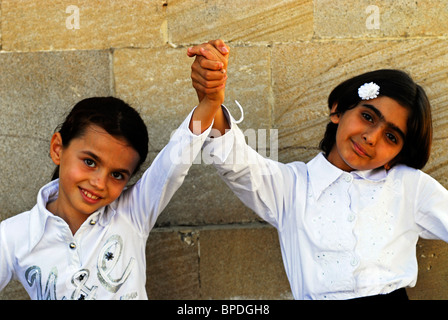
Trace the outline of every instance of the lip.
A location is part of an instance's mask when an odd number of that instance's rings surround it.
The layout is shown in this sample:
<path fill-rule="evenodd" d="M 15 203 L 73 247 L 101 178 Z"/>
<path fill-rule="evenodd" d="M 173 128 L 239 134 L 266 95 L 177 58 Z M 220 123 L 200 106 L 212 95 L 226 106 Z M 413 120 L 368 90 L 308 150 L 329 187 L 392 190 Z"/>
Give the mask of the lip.
<path fill-rule="evenodd" d="M 78 187 L 81 195 L 85 201 L 91 204 L 95 204 L 99 202 L 102 198 L 102 197 L 86 189 L 84 189 L 80 187 Z"/>
<path fill-rule="evenodd" d="M 356 154 L 357 154 L 361 157 L 364 157 L 371 158 L 371 157 L 366 151 L 363 147 L 354 141 L 352 141 L 353 147 L 354 150 Z"/>

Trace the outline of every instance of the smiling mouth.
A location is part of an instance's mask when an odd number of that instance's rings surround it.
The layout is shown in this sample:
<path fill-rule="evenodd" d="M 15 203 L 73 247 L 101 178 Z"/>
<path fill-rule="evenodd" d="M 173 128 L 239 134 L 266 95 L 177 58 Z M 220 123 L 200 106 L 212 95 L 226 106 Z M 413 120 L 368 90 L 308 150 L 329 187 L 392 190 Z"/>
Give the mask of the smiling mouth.
<path fill-rule="evenodd" d="M 352 140 L 354 150 L 359 156 L 364 157 L 371 158 L 371 156 L 357 143 L 353 141 Z"/>
<path fill-rule="evenodd" d="M 100 199 L 101 199 L 101 197 L 90 192 L 84 189 L 80 188 L 79 188 L 82 194 L 83 195 L 84 195 L 86 199 L 92 201 L 96 201 Z"/>

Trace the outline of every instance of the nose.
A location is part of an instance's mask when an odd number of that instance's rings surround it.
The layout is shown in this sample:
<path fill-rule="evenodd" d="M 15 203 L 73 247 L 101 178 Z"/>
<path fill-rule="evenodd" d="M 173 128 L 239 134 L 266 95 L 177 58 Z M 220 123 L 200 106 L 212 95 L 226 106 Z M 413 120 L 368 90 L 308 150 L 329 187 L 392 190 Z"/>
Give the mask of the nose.
<path fill-rule="evenodd" d="M 90 180 L 90 184 L 98 190 L 104 190 L 106 185 L 107 177 L 107 175 L 100 170 L 97 171 L 91 175 Z"/>
<path fill-rule="evenodd" d="M 379 138 L 381 134 L 381 128 L 379 127 L 372 127 L 367 130 L 366 130 L 362 136 L 362 137 L 367 144 L 373 146 L 375 145 Z"/>

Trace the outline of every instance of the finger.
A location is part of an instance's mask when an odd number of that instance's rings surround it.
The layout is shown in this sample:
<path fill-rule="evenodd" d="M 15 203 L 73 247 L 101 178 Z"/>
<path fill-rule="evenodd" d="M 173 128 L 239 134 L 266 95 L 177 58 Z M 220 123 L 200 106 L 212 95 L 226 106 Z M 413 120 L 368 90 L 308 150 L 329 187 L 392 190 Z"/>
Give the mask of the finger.
<path fill-rule="evenodd" d="M 201 85 L 205 87 L 210 88 L 218 87 L 225 83 L 227 79 L 226 75 L 222 77 L 214 77 L 210 76 L 204 77 L 199 73 L 194 73 L 194 71 L 191 75 L 191 78 L 193 82 L 197 82 L 201 84 Z"/>
<path fill-rule="evenodd" d="M 200 67 L 204 69 L 212 70 L 216 71 L 221 70 L 223 74 L 224 72 L 225 74 L 224 66 L 223 62 L 206 59 L 202 57 L 197 57 L 197 61 Z"/>
<path fill-rule="evenodd" d="M 227 79 L 227 75 L 222 73 L 221 71 L 213 71 L 201 69 L 192 69 L 192 77 L 193 75 L 196 77 L 200 77 L 206 81 L 223 81 L 223 80 Z"/>
<path fill-rule="evenodd" d="M 212 45 L 221 52 L 221 54 L 225 55 L 229 54 L 230 50 L 229 48 L 222 39 L 218 39 L 216 40 L 212 40 L 208 42 L 208 43 Z"/>
<path fill-rule="evenodd" d="M 212 62 L 201 57 L 201 58 L 197 59 L 191 66 L 191 71 L 192 75 L 197 74 L 206 80 L 219 80 L 223 79 L 226 75 L 226 70 L 224 69 L 213 69 L 212 67 L 216 67 L 216 63 Z M 207 65 L 210 64 L 212 65 Z"/>
<path fill-rule="evenodd" d="M 200 50 L 201 46 L 192 46 L 194 47 L 189 47 L 187 50 L 187 55 L 190 57 L 192 57 L 196 55 L 201 55 Z"/>
<path fill-rule="evenodd" d="M 217 87 L 211 88 L 204 87 L 203 85 L 198 82 L 193 82 L 193 86 L 196 90 L 208 95 L 220 92 L 225 87 L 225 83 Z"/>
<path fill-rule="evenodd" d="M 187 49 L 187 54 L 189 57 L 198 56 L 203 56 L 208 59 L 213 60 L 219 60 L 219 56 L 215 54 L 218 52 L 214 47 L 208 44 L 202 44 L 202 45 L 191 47 Z M 213 53 L 214 50 L 216 53 Z"/>

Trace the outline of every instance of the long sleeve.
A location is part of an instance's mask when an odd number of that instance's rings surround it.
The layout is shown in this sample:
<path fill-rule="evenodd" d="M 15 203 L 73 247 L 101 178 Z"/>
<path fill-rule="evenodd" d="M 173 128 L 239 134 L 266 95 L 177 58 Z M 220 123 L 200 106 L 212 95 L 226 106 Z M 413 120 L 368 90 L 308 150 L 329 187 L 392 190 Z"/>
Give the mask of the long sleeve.
<path fill-rule="evenodd" d="M 227 116 L 232 128 L 227 133 L 220 137 L 211 139 L 204 144 L 204 155 L 208 156 L 222 178 L 225 182 L 244 204 L 250 208 L 263 219 L 275 227 L 279 228 L 282 223 L 284 215 L 290 209 L 293 204 L 296 187 L 297 176 L 302 174 L 296 169 L 301 165 L 298 163 L 293 165 L 283 164 L 262 156 L 247 144 L 245 138 L 244 133 L 240 130 L 231 116 Z M 306 177 L 299 177 L 299 181 L 306 181 Z"/>
<path fill-rule="evenodd" d="M 129 207 L 132 217 L 134 221 L 144 233 L 149 233 L 155 223 L 157 218 L 169 202 L 174 194 L 182 184 L 193 162 L 198 154 L 211 129 L 211 127 L 200 135 L 194 135 L 189 129 L 189 125 L 193 110 L 176 131 L 168 143 L 156 157 L 149 168 L 145 172 L 140 180 L 132 187 L 124 193 L 119 205 Z"/>
<path fill-rule="evenodd" d="M 10 256 L 7 242 L 5 238 L 5 234 L 4 227 L 5 229 L 5 224 L 3 221 L 0 225 L 0 291 L 2 291 L 7 284 L 12 280 L 13 276 L 13 269 Z"/>
<path fill-rule="evenodd" d="M 416 188 L 417 194 L 415 198 L 416 212 L 416 222 L 421 229 L 420 235 L 422 238 L 433 239 L 439 239 L 448 242 L 448 191 L 437 181 L 427 174 L 418 171 L 419 176 L 418 183 Z"/>

